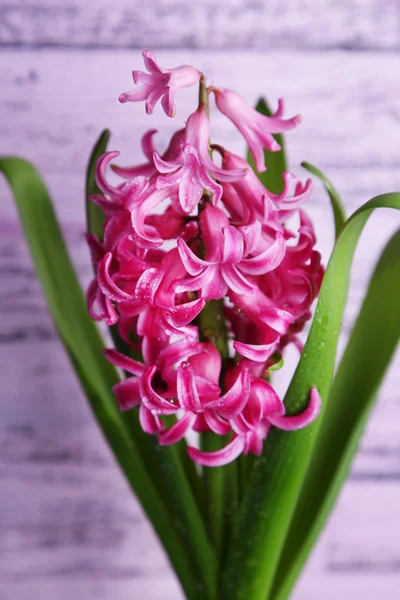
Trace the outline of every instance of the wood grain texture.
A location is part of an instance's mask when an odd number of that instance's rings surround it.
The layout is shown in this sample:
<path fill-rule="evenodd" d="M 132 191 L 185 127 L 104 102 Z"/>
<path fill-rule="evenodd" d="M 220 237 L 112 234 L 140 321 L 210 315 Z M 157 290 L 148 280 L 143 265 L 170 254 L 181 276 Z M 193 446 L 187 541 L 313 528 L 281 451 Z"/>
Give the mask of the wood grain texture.
<path fill-rule="evenodd" d="M 139 0 L 98 0 L 94 3 L 77 0 L 2 0 L 0 4 L 0 43 L 5 45 L 24 46 L 57 46 L 159 48 L 256 48 L 272 50 L 277 48 L 338 49 L 374 49 L 387 50 L 399 47 L 400 7 L 398 0 L 322 0 L 318 2 L 307 0 L 231 0 L 224 2 L 205 0 L 198 2 L 183 0 L 154 0 L 144 3 Z"/>
<path fill-rule="evenodd" d="M 4 182 L 0 180 L 0 382 L 3 396 L 0 405 L 0 599 L 21 600 L 27 597 L 92 599 L 179 600 L 180 590 L 151 531 L 98 432 L 52 326 L 22 238 L 11 196 Z M 163 63 L 192 62 L 208 74 L 213 82 L 242 91 L 247 100 L 254 102 L 262 90 L 275 102 L 278 94 L 286 98 L 289 113 L 301 112 L 305 119 L 301 127 L 287 137 L 293 170 L 303 158 L 316 163 L 338 185 L 349 213 L 375 193 L 400 189 L 398 140 L 400 136 L 398 58 L 395 53 L 362 52 L 303 53 L 290 51 L 229 53 L 190 50 L 159 53 Z M 86 285 L 92 273 L 84 241 L 83 187 L 86 158 L 99 131 L 107 125 L 113 132 L 111 147 L 121 149 L 121 164 L 133 163 L 141 159 L 139 137 L 147 127 L 158 128 L 160 149 L 166 143 L 172 127 L 179 127 L 192 109 L 196 93 L 188 89 L 179 100 L 177 122 L 170 121 L 158 109 L 153 118 L 145 117 L 142 105 L 119 106 L 116 97 L 130 86 L 130 69 L 140 67 L 140 56 L 129 51 L 44 51 L 4 50 L 0 51 L 0 154 L 21 154 L 34 162 L 48 181 L 81 282 Z M 400 575 L 400 521 L 397 513 L 400 499 L 400 373 L 398 353 L 387 378 L 349 479 L 333 516 L 294 595 L 295 600 L 319 598 L 323 587 L 325 600 L 358 598 L 397 600 Z M 341 348 L 361 300 L 366 282 L 383 244 L 400 223 L 400 217 L 384 210 L 367 229 L 358 249 Z M 309 207 L 320 238 L 319 247 L 327 258 L 334 237 L 329 205 L 318 183 Z M 213 138 L 239 152 L 244 148 L 228 120 L 213 114 Z M 296 359 L 294 354 L 288 357 L 289 367 Z"/>

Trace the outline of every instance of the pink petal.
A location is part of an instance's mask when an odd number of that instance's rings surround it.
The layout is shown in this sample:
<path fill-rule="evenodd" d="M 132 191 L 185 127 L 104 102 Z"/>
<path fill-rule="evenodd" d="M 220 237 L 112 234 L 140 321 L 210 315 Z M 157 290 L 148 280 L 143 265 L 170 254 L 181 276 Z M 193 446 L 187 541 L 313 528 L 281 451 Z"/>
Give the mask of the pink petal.
<path fill-rule="evenodd" d="M 152 159 L 156 168 L 159 173 L 165 174 L 169 174 L 175 172 L 182 167 L 175 162 L 167 161 L 161 158 L 157 152 L 153 152 Z"/>
<path fill-rule="evenodd" d="M 221 372 L 222 361 L 221 354 L 213 344 L 209 343 L 202 343 L 199 347 L 199 351 L 191 356 L 189 360 L 190 364 L 192 365 L 195 376 L 200 376 L 205 379 L 218 385 Z M 219 389 L 218 396 L 220 391 Z"/>
<path fill-rule="evenodd" d="M 182 304 L 170 309 L 165 313 L 165 317 L 168 323 L 175 327 L 179 328 L 188 325 L 201 311 L 205 305 L 205 301 L 202 297 L 198 299 L 188 303 Z"/>
<path fill-rule="evenodd" d="M 152 383 L 152 379 L 157 370 L 155 366 L 152 366 L 147 369 L 143 377 L 143 395 L 142 400 L 144 405 L 155 415 L 161 414 L 166 415 L 174 414 L 177 410 L 178 406 L 159 395 L 154 389 Z"/>
<path fill-rule="evenodd" d="M 246 406 L 242 413 L 236 418 L 232 421 L 232 426 L 235 431 L 239 432 L 241 428 L 247 427 L 247 432 L 256 431 L 260 429 L 262 421 L 263 412 L 262 408 L 262 404 L 259 397 L 252 391 L 249 401 Z"/>
<path fill-rule="evenodd" d="M 151 90 L 148 94 L 145 104 L 145 109 L 147 114 L 149 115 L 153 114 L 155 106 L 160 98 L 164 94 L 166 90 L 163 81 L 157 81 L 151 89 Z"/>
<path fill-rule="evenodd" d="M 154 296 L 159 286 L 164 274 L 160 269 L 153 268 L 149 268 L 140 276 L 137 282 L 135 289 L 135 300 L 136 300 L 144 304 L 154 304 Z"/>
<path fill-rule="evenodd" d="M 98 278 L 98 283 L 100 288 L 105 295 L 112 300 L 117 301 L 127 300 L 132 299 L 132 295 L 129 294 L 120 289 L 113 281 L 109 274 L 109 269 L 113 258 L 111 253 L 109 251 L 99 263 L 97 272 Z"/>
<path fill-rule="evenodd" d="M 196 276 L 202 272 L 204 268 L 210 266 L 211 263 L 203 260 L 196 256 L 192 251 L 182 239 L 178 239 L 177 243 L 180 257 L 185 268 L 189 275 Z"/>
<path fill-rule="evenodd" d="M 262 453 L 264 440 L 266 439 L 269 432 L 270 427 L 263 424 L 259 429 L 259 431 L 249 432 L 246 437 L 246 445 L 245 449 L 243 453 L 246 454 L 250 453 L 259 457 Z M 260 428 L 262 431 L 260 432 Z"/>
<path fill-rule="evenodd" d="M 217 179 L 221 181 L 234 181 L 245 176 L 247 171 L 243 169 L 231 170 L 231 171 L 220 168 L 212 161 L 208 153 L 208 148 L 210 133 L 210 127 L 209 120 L 205 112 L 204 107 L 200 106 L 189 118 L 186 125 L 186 132 L 185 141 L 196 149 L 201 161 L 202 165 L 209 170 L 212 175 Z"/>
<path fill-rule="evenodd" d="M 221 392 L 221 390 L 218 383 L 211 381 L 200 375 L 195 374 L 194 379 L 197 391 L 202 400 L 202 405 L 218 398 Z M 193 367 L 193 363 L 192 359 L 196 357 L 190 357 L 188 360 L 192 367 L 194 372 L 196 364 Z"/>
<path fill-rule="evenodd" d="M 265 274 L 270 271 L 276 269 L 282 261 L 285 254 L 286 248 L 284 237 L 278 232 L 275 242 L 259 255 L 249 259 L 243 259 L 240 263 L 239 267 L 241 271 L 256 276 Z"/>
<path fill-rule="evenodd" d="M 164 428 L 164 425 L 157 416 L 153 415 L 151 411 L 149 411 L 145 405 L 141 403 L 139 410 L 139 419 L 142 430 L 149 434 L 156 434 L 162 432 Z"/>
<path fill-rule="evenodd" d="M 142 136 L 141 143 L 142 150 L 145 156 L 151 164 L 153 158 L 154 148 L 153 139 L 154 135 L 159 132 L 155 129 L 150 129 Z"/>
<path fill-rule="evenodd" d="M 155 53 L 150 50 L 146 49 L 147 50 L 143 50 L 142 54 L 145 66 L 147 70 L 151 73 L 157 74 L 161 74 L 164 72 L 158 64 L 157 59 Z"/>
<path fill-rule="evenodd" d="M 86 294 L 86 300 L 90 316 L 96 321 L 104 320 L 108 326 L 116 324 L 118 321 L 119 316 L 114 307 L 112 301 L 103 294 L 98 285 L 97 278 L 94 278 L 90 284 Z"/>
<path fill-rule="evenodd" d="M 249 373 L 245 371 L 241 371 L 233 386 L 222 396 L 216 400 L 206 404 L 206 408 L 212 408 L 218 411 L 220 415 L 226 418 L 232 418 L 242 411 L 248 400 L 250 391 L 250 378 Z"/>
<path fill-rule="evenodd" d="M 206 301 L 207 300 L 216 297 L 224 297 L 227 287 L 222 279 L 223 286 L 222 288 L 222 295 L 220 296 L 207 295 L 208 285 L 214 290 L 215 283 L 216 274 L 214 266 L 209 266 L 201 273 L 194 277 L 189 277 L 176 281 L 174 285 L 175 292 L 178 293 L 194 291 L 202 289 L 202 295 Z M 220 278 L 218 281 L 218 285 L 220 284 Z M 221 289 L 217 285 L 217 289 Z"/>
<path fill-rule="evenodd" d="M 116 158 L 120 153 L 117 151 L 110 151 L 112 152 L 107 152 L 100 156 L 96 163 L 95 172 L 95 177 L 96 183 L 102 192 L 107 193 L 113 196 L 117 196 L 117 197 L 121 195 L 119 189 L 109 184 L 105 176 L 105 169 L 112 159 Z"/>
<path fill-rule="evenodd" d="M 251 386 L 252 392 L 256 395 L 260 402 L 262 409 L 262 417 L 270 419 L 271 415 L 279 417 L 285 414 L 285 409 L 282 401 L 270 383 L 260 378 L 253 378 Z"/>
<path fill-rule="evenodd" d="M 127 92 L 121 93 L 118 98 L 119 102 L 124 103 L 129 102 L 133 102 L 142 101 L 146 99 L 149 93 L 149 88 L 143 85 L 132 89 Z"/>
<path fill-rule="evenodd" d="M 308 406 L 303 412 L 298 415 L 292 416 L 268 416 L 268 421 L 274 426 L 282 430 L 289 431 L 297 430 L 305 427 L 311 424 L 317 417 L 320 411 L 321 405 L 321 398 L 316 388 L 312 388 L 310 391 L 310 396 Z"/>
<path fill-rule="evenodd" d="M 224 236 L 223 229 L 229 227 L 229 219 L 225 212 L 214 206 L 207 204 L 204 210 L 202 211 L 199 219 L 202 238 L 205 244 L 207 260 L 214 262 L 221 262 L 223 254 Z"/>
<path fill-rule="evenodd" d="M 207 300 L 220 299 L 226 296 L 228 290 L 228 286 L 218 265 L 214 265 L 207 268 L 202 275 L 198 276 L 196 279 L 203 278 L 201 289 L 201 296 Z M 199 286 L 193 289 L 200 289 Z"/>
<path fill-rule="evenodd" d="M 170 445 L 178 442 L 183 439 L 186 434 L 189 430 L 194 424 L 196 420 L 196 414 L 188 412 L 184 415 L 177 423 L 167 430 L 159 434 L 158 439 L 160 445 Z"/>
<path fill-rule="evenodd" d="M 245 294 L 251 291 L 258 286 L 254 283 L 249 282 L 239 271 L 236 265 L 226 264 L 221 264 L 220 267 L 223 278 L 230 289 L 234 292 L 238 294 Z"/>
<path fill-rule="evenodd" d="M 100 207 L 107 216 L 112 215 L 121 211 L 122 209 L 121 202 L 119 201 L 114 202 L 114 201 L 107 199 L 104 195 L 98 194 L 93 194 L 95 195 L 90 195 L 88 199 L 95 204 Z"/>
<path fill-rule="evenodd" d="M 141 403 L 140 384 L 140 379 L 132 377 L 120 382 L 113 386 L 113 391 L 116 397 L 117 402 L 122 412 L 137 406 Z"/>
<path fill-rule="evenodd" d="M 228 263 L 235 264 L 241 261 L 243 256 L 244 248 L 243 238 L 240 232 L 234 226 L 231 226 L 223 228 L 224 239 L 223 237 L 223 250 L 222 263 Z"/>
<path fill-rule="evenodd" d="M 280 98 L 278 100 L 278 105 L 277 109 L 273 114 L 272 116 L 277 118 L 278 117 L 282 117 L 285 109 L 284 99 Z"/>
<path fill-rule="evenodd" d="M 262 224 L 258 220 L 243 226 L 237 227 L 243 236 L 244 244 L 244 250 L 246 255 L 255 253 L 260 242 L 262 229 Z"/>
<path fill-rule="evenodd" d="M 244 357 L 256 362 L 263 362 L 267 361 L 277 348 L 277 343 L 259 345 L 247 344 L 237 341 L 235 341 L 233 345 L 237 352 L 238 352 Z"/>
<path fill-rule="evenodd" d="M 202 184 L 195 175 L 192 168 L 184 168 L 185 170 L 182 175 L 182 179 L 179 188 L 179 198 L 182 208 L 186 214 L 190 214 L 199 203 L 203 194 L 204 189 Z"/>
<path fill-rule="evenodd" d="M 196 387 L 193 370 L 192 366 L 188 362 L 184 362 L 177 370 L 177 395 L 180 406 L 188 411 L 194 412 L 203 412 L 202 404 Z"/>
<path fill-rule="evenodd" d="M 165 190 L 157 190 L 151 189 L 147 194 L 140 204 L 132 208 L 131 217 L 132 226 L 136 234 L 136 242 L 140 247 L 149 248 L 159 247 L 163 242 L 162 238 L 156 237 L 151 237 L 146 233 L 145 224 L 145 220 L 150 211 L 156 207 L 161 202 L 169 196 L 169 192 Z"/>
<path fill-rule="evenodd" d="M 156 169 L 152 163 L 148 163 L 127 167 L 121 167 L 117 165 L 111 165 L 111 169 L 119 176 L 126 179 L 130 180 L 137 177 L 142 177 L 149 178 L 156 173 Z"/>
<path fill-rule="evenodd" d="M 291 118 L 287 119 L 283 119 L 280 117 L 272 116 L 268 117 L 259 113 L 253 109 L 250 110 L 254 110 L 255 118 L 260 129 L 266 131 L 273 134 L 282 133 L 290 130 L 294 128 L 299 125 L 302 121 L 301 115 L 297 115 Z"/>
<path fill-rule="evenodd" d="M 143 375 L 145 371 L 145 366 L 141 363 L 132 359 L 117 351 L 113 349 L 105 349 L 104 353 L 106 357 L 109 362 L 122 369 L 139 377 Z"/>
<path fill-rule="evenodd" d="M 174 101 L 174 94 L 175 90 L 173 90 L 172 83 L 172 77 L 169 83 L 168 88 L 164 94 L 161 103 L 163 109 L 166 115 L 170 117 L 175 117 L 176 109 Z"/>
<path fill-rule="evenodd" d="M 210 467 L 214 467 L 223 466 L 235 460 L 243 451 L 245 444 L 245 440 L 244 436 L 236 436 L 223 448 L 214 452 L 203 452 L 194 447 L 188 447 L 187 450 L 190 458 L 199 464 Z"/>
<path fill-rule="evenodd" d="M 286 333 L 294 320 L 293 316 L 289 312 L 279 308 L 272 306 L 268 307 L 263 308 L 260 316 L 262 320 L 276 331 L 282 335 Z"/>
<path fill-rule="evenodd" d="M 165 379 L 164 375 L 180 362 L 187 359 L 188 357 L 201 351 L 202 346 L 196 339 L 195 341 L 181 340 L 169 345 L 159 353 L 156 363 L 164 378 Z"/>
<path fill-rule="evenodd" d="M 240 127 L 236 124 L 239 130 L 247 142 L 256 167 L 257 172 L 261 173 L 266 171 L 264 147 L 271 152 L 275 151 L 279 151 L 280 147 L 278 143 L 274 139 L 271 134 L 267 133 L 264 134 L 262 141 L 258 137 L 251 128 L 247 127 L 244 122 Z"/>
<path fill-rule="evenodd" d="M 216 413 L 216 411 L 210 410 L 206 410 L 204 413 L 204 418 L 206 423 L 211 430 L 218 435 L 225 436 L 229 434 L 231 430 L 231 427 L 228 421 L 227 421 Z"/>

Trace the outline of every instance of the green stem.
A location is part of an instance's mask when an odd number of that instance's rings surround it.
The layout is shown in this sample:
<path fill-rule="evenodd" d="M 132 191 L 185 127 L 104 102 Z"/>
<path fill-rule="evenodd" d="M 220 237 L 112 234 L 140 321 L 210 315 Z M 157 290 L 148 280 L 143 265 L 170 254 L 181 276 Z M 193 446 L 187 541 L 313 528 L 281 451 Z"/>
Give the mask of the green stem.
<path fill-rule="evenodd" d="M 204 486 L 206 499 L 206 517 L 209 534 L 216 553 L 217 560 L 220 561 L 222 552 L 224 533 L 224 518 L 225 514 L 224 505 L 224 467 L 203 467 Z M 200 447 L 202 451 L 211 452 L 220 449 L 224 444 L 224 440 L 212 432 L 205 432 L 200 435 Z"/>
<path fill-rule="evenodd" d="M 232 469 L 225 467 L 203 467 L 203 473 L 206 502 L 206 515 L 209 533 L 214 546 L 217 558 L 221 561 L 226 533 L 228 518 L 231 513 L 231 499 L 236 497 L 236 469 L 234 479 Z M 209 300 L 199 316 L 199 336 L 202 341 L 214 344 L 223 359 L 223 371 L 227 360 L 229 359 L 228 334 L 223 311 L 223 300 Z M 200 434 L 200 446 L 203 451 L 211 452 L 218 450 L 226 444 L 228 440 L 210 432 Z"/>
<path fill-rule="evenodd" d="M 199 337 L 201 341 L 214 344 L 220 353 L 223 360 L 229 359 L 228 334 L 225 319 L 223 312 L 223 300 L 209 300 L 202 311 L 199 316 Z"/>
<path fill-rule="evenodd" d="M 199 105 L 204 107 L 207 116 L 209 116 L 209 97 L 206 85 L 206 80 L 204 76 L 202 75 L 200 79 L 199 86 Z"/>

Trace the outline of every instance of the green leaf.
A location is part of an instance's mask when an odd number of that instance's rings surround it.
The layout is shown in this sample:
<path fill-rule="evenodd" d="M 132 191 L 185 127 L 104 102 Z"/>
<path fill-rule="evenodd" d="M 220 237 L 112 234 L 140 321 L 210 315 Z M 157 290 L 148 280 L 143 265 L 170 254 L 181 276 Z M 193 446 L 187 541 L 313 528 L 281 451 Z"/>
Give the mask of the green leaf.
<path fill-rule="evenodd" d="M 334 380 L 329 399 L 312 457 L 286 540 L 274 584 L 274 589 L 271 597 L 275 600 L 286 600 L 334 504 L 341 487 L 347 476 L 363 430 L 376 398 L 380 385 L 400 338 L 400 230 L 389 242 L 382 254 L 372 278 L 365 298 Z"/>
<path fill-rule="evenodd" d="M 191 557 L 176 525 L 171 518 L 162 497 L 158 494 L 142 461 L 136 445 L 116 404 L 111 388 L 119 379 L 116 370 L 103 356 L 103 345 L 96 327 L 89 316 L 77 278 L 67 252 L 60 228 L 46 188 L 36 170 L 26 161 L 14 157 L 0 158 L 0 171 L 4 173 L 13 191 L 20 218 L 35 266 L 55 324 L 99 424 L 130 485 L 144 508 L 167 552 L 189 599 L 214 598 L 214 575 L 209 567 L 210 558 L 202 546 L 201 550 L 205 565 L 194 570 Z"/>
<path fill-rule="evenodd" d="M 335 229 L 336 239 L 337 239 L 347 219 L 344 207 L 340 197 L 336 189 L 333 185 L 318 168 L 307 162 L 303 162 L 302 166 L 321 180 L 325 187 L 330 199 L 333 211 L 335 224 Z"/>
<path fill-rule="evenodd" d="M 280 145 L 281 146 L 281 150 L 277 152 L 271 152 L 264 149 L 265 163 L 267 170 L 258 174 L 252 154 L 248 150 L 247 160 L 252 168 L 255 172 L 262 183 L 268 190 L 279 195 L 283 191 L 284 185 L 282 177 L 282 173 L 288 170 L 283 137 L 280 133 L 273 136 Z M 258 102 L 255 108 L 258 112 L 266 116 L 272 116 L 272 111 L 264 98 L 261 98 Z"/>
<path fill-rule="evenodd" d="M 241 508 L 226 568 L 223 574 L 221 597 L 229 597 L 233 600 L 264 600 L 270 594 L 278 562 L 312 454 L 326 407 L 334 370 L 337 345 L 346 298 L 352 261 L 357 243 L 364 226 L 374 209 L 382 207 L 400 209 L 400 193 L 392 193 L 375 197 L 353 214 L 346 224 L 335 246 L 325 274 L 315 315 L 305 347 L 285 398 L 287 414 L 297 414 L 307 407 L 310 389 L 315 386 L 319 391 L 323 401 L 320 417 L 309 427 L 299 431 L 288 433 L 272 429 L 266 442 L 263 454 L 257 461 L 253 470 L 247 494 Z"/>
<path fill-rule="evenodd" d="M 108 143 L 110 138 L 110 131 L 106 128 L 100 135 L 93 149 L 89 159 L 86 175 L 86 211 L 87 231 L 91 232 L 101 240 L 103 239 L 103 230 L 105 219 L 105 215 L 101 208 L 89 200 L 89 196 L 97 194 L 102 192 L 98 187 L 95 180 L 95 168 L 98 158 L 106 152 Z"/>

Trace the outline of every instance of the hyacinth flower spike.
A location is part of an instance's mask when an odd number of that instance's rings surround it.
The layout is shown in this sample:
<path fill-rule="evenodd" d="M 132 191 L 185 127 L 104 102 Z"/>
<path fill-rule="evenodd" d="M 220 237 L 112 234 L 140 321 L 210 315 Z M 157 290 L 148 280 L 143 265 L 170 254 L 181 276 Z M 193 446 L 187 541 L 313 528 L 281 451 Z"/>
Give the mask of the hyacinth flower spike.
<path fill-rule="evenodd" d="M 291 129 L 300 124 L 302 119 L 300 115 L 287 119 L 283 119 L 284 106 L 282 98 L 279 101 L 278 108 L 276 112 L 270 117 L 262 115 L 252 108 L 243 100 L 239 94 L 231 90 L 218 88 L 213 86 L 208 89 L 214 92 L 216 104 L 219 110 L 231 120 L 243 136 L 248 144 L 252 154 L 258 171 L 261 172 L 266 169 L 264 160 L 264 148 L 272 152 L 280 150 L 280 146 L 273 137 L 273 134 L 282 133 Z"/>
<path fill-rule="evenodd" d="M 142 54 L 145 66 L 149 73 L 133 70 L 132 75 L 134 82 L 138 86 L 129 92 L 123 93 L 119 96 L 120 103 L 145 101 L 145 106 L 147 114 L 152 114 L 156 105 L 160 98 L 165 114 L 171 117 L 175 116 L 175 108 L 174 97 L 177 91 L 185 87 L 191 86 L 199 81 L 201 74 L 198 70 L 188 65 L 184 65 L 174 68 L 165 70 L 160 67 L 157 61 L 155 54 L 149 50 L 144 50 Z"/>
<path fill-rule="evenodd" d="M 146 111 L 150 114 L 160 97 L 165 111 L 170 117 L 174 112 L 174 95 L 180 88 L 198 82 L 200 87 L 199 106 L 190 114 L 184 127 L 173 134 L 167 149 L 161 156 L 153 146 L 155 130 L 150 130 L 142 137 L 142 147 L 147 163 L 127 168 L 113 167 L 114 172 L 122 178 L 121 184 L 109 183 L 106 169 L 119 153 L 112 152 L 100 157 L 96 169 L 96 180 L 101 192 L 92 198 L 106 214 L 103 242 L 90 238 L 96 276 L 88 291 L 88 304 L 93 317 L 116 325 L 129 345 L 142 352 L 143 362 L 135 362 L 129 357 L 108 350 L 106 358 L 133 376 L 114 387 L 118 403 L 123 410 L 139 407 L 140 422 L 147 433 L 156 435 L 161 446 L 177 443 L 192 431 L 212 433 L 216 436 L 231 436 L 228 445 L 212 454 L 190 446 L 188 455 L 203 465 L 222 466 L 243 453 L 260 454 L 271 426 L 289 430 L 305 426 L 317 416 L 319 405 L 317 391 L 312 391 L 308 408 L 300 415 L 287 417 L 282 401 L 264 377 L 276 352 L 281 353 L 290 342 L 298 345 L 298 334 L 310 314 L 309 310 L 321 284 L 322 272 L 314 246 L 316 241 L 311 222 L 299 210 L 312 192 L 309 182 L 303 185 L 290 173 L 283 173 L 284 188 L 281 194 L 274 194 L 263 186 L 246 161 L 211 141 L 208 93 L 215 92 L 217 108 L 235 123 L 258 160 L 265 149 L 277 150 L 272 134 L 296 127 L 300 118 L 284 120 L 282 101 L 273 117 L 264 117 L 245 104 L 234 91 L 206 87 L 205 79 L 197 69 L 185 66 L 163 71 L 150 51 L 142 53 L 149 73 L 134 72 L 136 90 L 121 97 L 122 101 L 146 100 Z M 301 225 L 297 234 L 286 226 L 287 217 L 299 214 Z M 172 415 L 177 419 L 167 427 L 164 418 Z M 219 313 L 210 320 L 208 313 L 217 306 Z M 215 161 L 214 150 L 221 154 L 221 167 Z M 217 334 L 218 320 L 225 324 Z M 287 243 L 297 236 L 298 244 Z"/>

